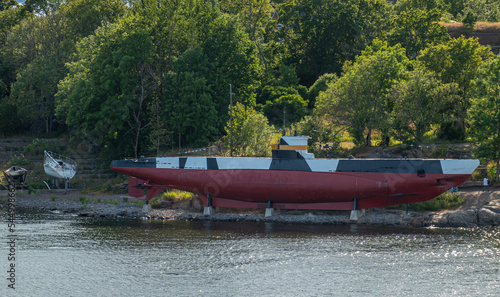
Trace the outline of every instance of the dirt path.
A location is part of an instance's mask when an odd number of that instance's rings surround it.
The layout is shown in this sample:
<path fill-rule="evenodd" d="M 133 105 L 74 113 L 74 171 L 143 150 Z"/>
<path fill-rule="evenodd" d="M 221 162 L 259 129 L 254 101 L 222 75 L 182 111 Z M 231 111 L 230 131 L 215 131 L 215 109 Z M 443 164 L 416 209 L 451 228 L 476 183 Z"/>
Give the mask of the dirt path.
<path fill-rule="evenodd" d="M 484 205 L 492 201 L 500 201 L 500 189 L 491 188 L 491 193 L 483 192 L 481 188 L 465 188 L 463 189 L 459 189 L 458 193 L 462 195 L 466 200 L 466 201 L 463 205 L 456 209 L 458 211 L 462 211 L 468 209 L 472 207 L 479 207 Z"/>

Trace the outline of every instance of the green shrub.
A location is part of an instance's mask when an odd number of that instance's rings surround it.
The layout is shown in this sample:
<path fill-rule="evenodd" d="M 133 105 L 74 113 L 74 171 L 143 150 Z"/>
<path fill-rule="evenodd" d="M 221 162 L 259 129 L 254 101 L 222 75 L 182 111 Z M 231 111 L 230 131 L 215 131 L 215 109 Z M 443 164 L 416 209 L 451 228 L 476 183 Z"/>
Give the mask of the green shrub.
<path fill-rule="evenodd" d="M 422 202 L 408 204 L 408 210 L 413 211 L 421 212 L 428 211 L 437 211 L 449 209 L 457 207 L 465 203 L 465 198 L 460 195 L 461 194 L 448 192 L 446 192 L 433 199 Z M 405 205 L 398 205 L 389 208 L 401 209 L 405 209 Z"/>
<path fill-rule="evenodd" d="M 495 181 L 496 179 L 496 164 L 492 163 L 489 163 L 487 167 L 487 176 L 490 181 Z"/>
<path fill-rule="evenodd" d="M 36 155 L 41 154 L 46 150 L 50 150 L 50 147 L 47 141 L 43 139 L 41 140 L 37 138 L 35 138 L 32 142 L 32 143 L 28 145 L 24 148 L 24 152 L 29 154 Z"/>
<path fill-rule="evenodd" d="M 8 162 L 8 166 L 26 166 L 30 164 L 30 161 L 23 155 L 25 154 L 19 154 L 21 155 L 16 155 L 12 156 L 10 161 Z"/>
<path fill-rule="evenodd" d="M 166 191 L 161 194 L 160 198 L 164 200 L 175 200 L 180 201 L 188 199 L 193 199 L 195 196 L 195 194 L 193 193 L 175 189 L 171 189 L 171 190 Z"/>

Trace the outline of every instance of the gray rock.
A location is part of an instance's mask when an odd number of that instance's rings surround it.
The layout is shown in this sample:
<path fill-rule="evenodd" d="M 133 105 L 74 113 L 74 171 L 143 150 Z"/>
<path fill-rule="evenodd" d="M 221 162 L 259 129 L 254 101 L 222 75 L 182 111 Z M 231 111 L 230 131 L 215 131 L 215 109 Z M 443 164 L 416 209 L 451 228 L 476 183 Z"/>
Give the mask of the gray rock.
<path fill-rule="evenodd" d="M 500 213 L 495 212 L 490 209 L 486 207 L 484 207 L 479 210 L 477 215 L 478 217 L 479 222 L 479 226 L 496 226 L 500 225 Z"/>

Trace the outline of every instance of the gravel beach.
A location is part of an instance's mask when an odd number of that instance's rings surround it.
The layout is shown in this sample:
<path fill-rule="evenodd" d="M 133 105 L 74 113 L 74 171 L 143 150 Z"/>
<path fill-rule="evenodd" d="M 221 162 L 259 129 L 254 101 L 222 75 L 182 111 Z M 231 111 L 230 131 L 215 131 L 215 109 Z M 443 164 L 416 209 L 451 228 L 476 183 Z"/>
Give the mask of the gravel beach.
<path fill-rule="evenodd" d="M 403 211 L 380 208 L 369 209 L 364 211 L 357 221 L 350 221 L 350 211 L 305 211 L 277 210 L 272 217 L 264 217 L 264 210 L 239 210 L 237 214 L 235 210 L 225 209 L 216 209 L 214 215 L 204 217 L 200 201 L 185 201 L 171 205 L 167 208 L 152 209 L 145 213 L 142 207 L 132 202 L 136 199 L 129 198 L 125 201 L 119 197 L 124 195 L 83 194 L 72 189 L 65 194 L 59 191 L 42 190 L 35 194 L 28 194 L 22 191 L 16 192 L 16 207 L 21 208 L 70 213 L 85 217 L 131 218 L 149 220 L 195 220 L 272 222 L 308 224 L 347 224 L 351 223 L 377 225 L 385 225 L 423 227 L 459 227 L 500 226 L 500 192 L 485 193 L 474 188 L 459 191 L 466 199 L 466 203 L 455 210 L 422 213 L 412 212 L 407 213 Z M 1 191 L 0 206 L 7 207 L 7 191 Z"/>

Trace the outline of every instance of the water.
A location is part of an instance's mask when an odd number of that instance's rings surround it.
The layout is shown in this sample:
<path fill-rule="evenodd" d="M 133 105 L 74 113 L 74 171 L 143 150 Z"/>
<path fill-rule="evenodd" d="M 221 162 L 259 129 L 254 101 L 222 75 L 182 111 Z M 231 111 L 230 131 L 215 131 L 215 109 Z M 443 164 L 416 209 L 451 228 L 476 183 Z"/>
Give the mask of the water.
<path fill-rule="evenodd" d="M 451 229 L 416 229 L 347 225 L 339 226 L 317 225 L 290 225 L 271 223 L 186 222 L 173 221 L 157 222 L 126 220 L 91 219 L 59 214 L 18 213 L 16 228 L 16 290 L 7 288 L 8 248 L 5 239 L 0 246 L 1 269 L 0 296 L 408 296 L 498 296 L 500 289 L 500 228 Z M 0 228 L 3 239 L 7 237 L 7 224 L 4 220 Z"/>

